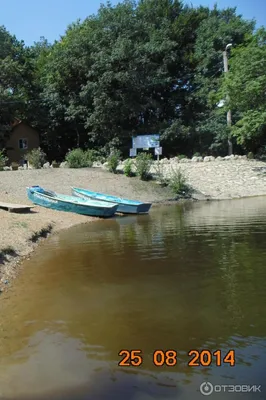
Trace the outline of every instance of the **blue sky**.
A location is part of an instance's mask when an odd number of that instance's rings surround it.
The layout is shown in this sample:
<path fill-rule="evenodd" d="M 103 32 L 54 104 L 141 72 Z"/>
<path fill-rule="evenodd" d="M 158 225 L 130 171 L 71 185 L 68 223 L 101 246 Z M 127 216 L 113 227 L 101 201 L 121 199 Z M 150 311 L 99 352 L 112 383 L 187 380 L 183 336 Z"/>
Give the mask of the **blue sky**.
<path fill-rule="evenodd" d="M 68 24 L 80 18 L 83 20 L 86 16 L 97 13 L 100 3 L 106 1 L 90 0 L 47 0 L 43 1 L 37 0 L 1 0 L 0 25 L 4 25 L 10 33 L 15 34 L 18 39 L 25 41 L 26 45 L 31 45 L 34 41 L 38 41 L 42 35 L 51 42 L 58 39 L 63 35 Z M 217 3 L 219 8 L 232 7 L 236 6 L 239 14 L 242 14 L 245 19 L 250 19 L 255 18 L 257 22 L 257 27 L 262 25 L 266 26 L 266 0 L 205 0 L 184 0 L 184 2 L 193 4 L 194 6 L 203 5 L 213 8 L 214 4 Z M 115 4 L 119 1 L 113 1 L 112 4 Z"/>

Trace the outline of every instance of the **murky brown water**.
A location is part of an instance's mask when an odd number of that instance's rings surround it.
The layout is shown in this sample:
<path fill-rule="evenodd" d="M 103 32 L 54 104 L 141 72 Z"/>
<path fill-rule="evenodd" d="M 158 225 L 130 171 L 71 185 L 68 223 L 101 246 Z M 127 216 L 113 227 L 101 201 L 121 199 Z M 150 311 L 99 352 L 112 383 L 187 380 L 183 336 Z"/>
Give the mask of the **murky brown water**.
<path fill-rule="evenodd" d="M 262 385 L 256 393 L 228 393 L 229 387 L 220 388 L 216 386 L 210 398 L 223 399 L 266 399 L 266 198 L 255 198 L 235 201 L 190 204 L 183 206 L 154 208 L 149 216 L 129 217 L 94 223 L 72 229 L 46 241 L 31 260 L 26 263 L 22 274 L 0 307 L 0 399 L 31 400 L 100 400 L 197 399 L 206 398 L 199 391 L 200 384 L 207 380 L 214 385 Z M 235 366 L 224 363 L 220 366 L 215 365 L 215 356 L 210 366 L 187 366 L 192 357 L 187 354 L 193 349 L 221 350 L 223 356 L 231 349 L 235 350 Z M 122 359 L 118 354 L 121 349 L 141 350 L 143 361 L 141 366 L 117 366 Z M 176 366 L 154 366 L 153 351 L 170 349 L 177 351 Z"/>

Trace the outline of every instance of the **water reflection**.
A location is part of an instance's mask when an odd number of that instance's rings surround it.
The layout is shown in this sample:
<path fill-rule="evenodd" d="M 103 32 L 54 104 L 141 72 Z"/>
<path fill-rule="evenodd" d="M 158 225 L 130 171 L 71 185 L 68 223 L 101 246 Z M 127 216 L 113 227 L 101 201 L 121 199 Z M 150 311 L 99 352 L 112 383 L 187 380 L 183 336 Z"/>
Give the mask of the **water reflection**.
<path fill-rule="evenodd" d="M 266 211 L 265 200 L 259 198 L 226 202 L 192 204 L 154 209 L 149 216 L 125 217 L 74 228 L 48 240 L 27 265 L 20 280 L 10 294 L 10 298 L 2 305 L 0 328 L 0 394 L 5 398 L 36 398 L 44 393 L 52 399 L 120 399 L 173 399 L 200 398 L 199 385 L 203 380 L 224 384 L 231 383 L 262 384 L 266 375 L 266 330 L 265 253 Z M 188 367 L 188 350 L 193 349 L 221 349 L 224 355 L 232 347 L 236 352 L 236 366 Z M 136 368 L 118 367 L 118 352 L 122 349 L 142 349 L 143 365 Z M 155 349 L 174 349 L 178 352 L 176 367 L 158 367 L 153 364 L 152 354 Z"/>

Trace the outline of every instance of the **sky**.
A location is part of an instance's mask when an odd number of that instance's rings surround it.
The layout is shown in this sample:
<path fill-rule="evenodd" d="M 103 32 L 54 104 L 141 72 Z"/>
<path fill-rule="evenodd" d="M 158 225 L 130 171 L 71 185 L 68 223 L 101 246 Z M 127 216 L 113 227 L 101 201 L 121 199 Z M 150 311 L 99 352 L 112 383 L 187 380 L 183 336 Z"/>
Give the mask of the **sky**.
<path fill-rule="evenodd" d="M 16 35 L 17 39 L 24 40 L 26 45 L 31 45 L 43 36 L 51 43 L 59 39 L 64 33 L 68 25 L 78 19 L 83 19 L 92 14 L 96 14 L 100 4 L 106 1 L 96 0 L 47 0 L 43 1 L 37 0 L 0 0 L 1 9 L 0 14 L 0 25 L 4 25 L 10 33 Z M 257 22 L 257 27 L 266 26 L 266 0 L 184 0 L 184 3 L 188 3 L 194 6 L 204 5 L 213 8 L 214 4 L 218 3 L 218 8 L 237 7 L 237 12 L 242 15 L 245 19 L 251 19 L 255 18 Z M 115 4 L 119 1 L 115 0 L 111 4 Z"/>

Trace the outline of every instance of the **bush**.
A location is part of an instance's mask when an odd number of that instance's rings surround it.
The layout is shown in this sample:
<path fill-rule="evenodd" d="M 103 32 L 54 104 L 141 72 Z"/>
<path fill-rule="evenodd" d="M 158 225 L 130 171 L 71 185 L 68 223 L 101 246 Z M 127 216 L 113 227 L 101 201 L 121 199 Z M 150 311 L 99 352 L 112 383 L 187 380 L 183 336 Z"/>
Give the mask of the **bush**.
<path fill-rule="evenodd" d="M 180 154 L 182 155 L 179 155 L 177 156 L 179 160 L 186 158 L 187 158 L 186 155 Z"/>
<path fill-rule="evenodd" d="M 172 173 L 169 180 L 169 186 L 175 195 L 180 196 L 189 196 L 191 193 L 191 189 L 187 183 L 186 184 L 186 179 L 182 172 L 181 172 L 179 168 L 178 170 L 172 170 Z"/>
<path fill-rule="evenodd" d="M 25 157 L 28 162 L 33 168 L 38 169 L 42 167 L 46 160 L 46 155 L 42 150 L 41 148 L 36 148 L 38 149 L 34 149 L 27 153 Z"/>
<path fill-rule="evenodd" d="M 127 177 L 131 177 L 135 175 L 134 174 L 132 170 L 132 160 L 128 159 L 129 160 L 126 160 L 124 167 L 124 173 Z"/>
<path fill-rule="evenodd" d="M 163 171 L 163 165 L 157 162 L 156 162 L 154 166 L 155 168 L 155 172 L 157 180 L 162 186 L 167 186 L 169 182 L 168 181 L 166 177 L 164 176 Z"/>
<path fill-rule="evenodd" d="M 144 153 L 140 153 L 136 158 L 136 166 L 137 174 L 141 180 L 146 180 L 150 179 L 150 170 L 152 163 L 152 157 L 150 154 Z"/>
<path fill-rule="evenodd" d="M 108 166 L 108 170 L 113 173 L 115 173 L 117 172 L 117 168 L 119 164 L 121 154 L 119 150 L 115 149 L 113 149 L 107 160 Z"/>
<path fill-rule="evenodd" d="M 90 159 L 90 155 L 91 154 L 86 151 L 84 151 L 80 148 L 75 148 L 77 149 L 70 150 L 66 155 L 65 159 L 67 163 L 70 168 L 83 168 L 92 166 L 92 163 Z"/>
<path fill-rule="evenodd" d="M 5 150 L 0 150 L 0 169 L 1 171 L 6 164 L 8 160 L 8 157 L 5 156 L 4 151 Z"/>

